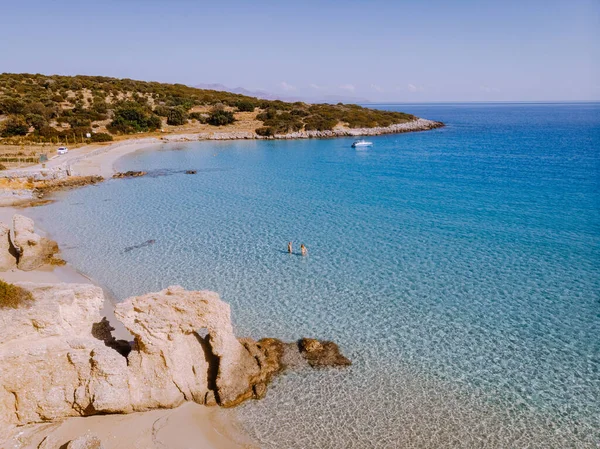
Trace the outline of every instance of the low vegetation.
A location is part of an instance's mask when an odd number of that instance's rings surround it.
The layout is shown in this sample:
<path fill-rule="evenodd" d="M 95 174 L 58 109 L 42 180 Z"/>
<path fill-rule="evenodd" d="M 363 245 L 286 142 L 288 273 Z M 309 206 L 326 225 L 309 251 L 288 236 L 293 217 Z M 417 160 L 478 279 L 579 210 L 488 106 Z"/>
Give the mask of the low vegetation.
<path fill-rule="evenodd" d="M 115 135 L 131 134 L 158 131 L 166 126 L 179 127 L 194 123 L 221 127 L 233 124 L 238 120 L 256 122 L 256 132 L 263 136 L 305 130 L 330 130 L 337 126 L 353 128 L 383 126 L 410 121 L 416 117 L 403 113 L 374 110 L 354 105 L 307 104 L 300 102 L 292 103 L 264 100 L 226 92 L 199 89 L 183 85 L 89 76 L 49 76 L 37 74 L 5 74 L 0 74 L 0 139 L 4 143 L 23 144 L 36 142 L 69 143 L 101 142 L 108 141 Z"/>
<path fill-rule="evenodd" d="M 31 292 L 18 286 L 0 280 L 0 309 L 7 308 L 17 308 L 28 305 L 34 299 Z"/>

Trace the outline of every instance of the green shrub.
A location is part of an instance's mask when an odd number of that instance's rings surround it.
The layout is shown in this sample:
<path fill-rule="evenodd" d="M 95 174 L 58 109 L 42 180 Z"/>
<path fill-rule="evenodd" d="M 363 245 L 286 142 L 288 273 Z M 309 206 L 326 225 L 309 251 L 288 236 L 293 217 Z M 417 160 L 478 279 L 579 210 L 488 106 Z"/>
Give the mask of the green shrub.
<path fill-rule="evenodd" d="M 222 126 L 230 124 L 235 121 L 234 115 L 232 112 L 219 108 L 215 108 L 210 114 L 207 120 L 207 123 L 214 126 Z"/>
<path fill-rule="evenodd" d="M 34 298 L 30 291 L 26 290 L 21 287 L 10 284 L 0 280 L 0 309 L 5 308 L 18 308 L 31 302 Z"/>
<path fill-rule="evenodd" d="M 25 116 L 25 119 L 28 125 L 33 126 L 36 130 L 40 130 L 42 128 L 46 126 L 48 126 L 48 122 L 46 118 L 42 115 L 33 113 L 30 113 Z"/>
<path fill-rule="evenodd" d="M 161 127 L 161 121 L 159 117 L 151 112 L 148 107 L 145 107 L 134 102 L 125 102 L 114 111 L 114 118 L 107 128 L 112 132 L 126 134 L 140 132 L 152 131 Z"/>
<path fill-rule="evenodd" d="M 94 142 L 104 142 L 113 141 L 113 136 L 107 133 L 92 133 L 91 136 L 91 141 Z"/>
<path fill-rule="evenodd" d="M 320 131 L 331 130 L 337 125 L 338 121 L 336 118 L 332 117 L 322 116 L 318 115 L 314 115 L 309 117 L 304 120 L 306 130 L 315 130 Z"/>
<path fill-rule="evenodd" d="M 262 128 L 258 128 L 254 131 L 260 136 L 267 137 L 270 137 L 274 135 L 275 134 L 272 128 L 268 127 L 260 127 Z"/>
<path fill-rule="evenodd" d="M 186 124 L 188 119 L 187 112 L 183 108 L 179 107 L 174 107 L 169 110 L 167 117 L 167 124 L 173 126 L 180 126 Z"/>
<path fill-rule="evenodd" d="M 45 126 L 37 130 L 37 134 L 42 137 L 47 138 L 51 138 L 56 137 L 59 135 L 59 131 L 54 128 L 50 126 Z"/>
<path fill-rule="evenodd" d="M 87 117 L 79 115 L 73 115 L 67 119 L 67 124 L 68 122 L 73 128 L 78 127 L 90 127 L 91 125 L 91 121 L 92 120 Z"/>
<path fill-rule="evenodd" d="M 248 100 L 241 100 L 237 102 L 236 101 L 235 106 L 236 106 L 238 111 L 241 112 L 252 112 L 254 111 L 256 106 L 255 103 Z"/>
<path fill-rule="evenodd" d="M 25 106 L 24 102 L 17 98 L 5 98 L 0 98 L 0 114 L 19 114 L 23 113 Z"/>
<path fill-rule="evenodd" d="M 24 116 L 18 116 L 14 115 L 16 116 L 11 116 L 3 122 L 1 123 L 1 127 L 0 134 L 2 137 L 23 136 L 27 135 L 29 130 L 29 126 L 25 120 Z"/>
<path fill-rule="evenodd" d="M 163 105 L 159 105 L 154 108 L 154 113 L 159 116 L 167 118 L 169 113 L 171 109 L 172 108 Z"/>

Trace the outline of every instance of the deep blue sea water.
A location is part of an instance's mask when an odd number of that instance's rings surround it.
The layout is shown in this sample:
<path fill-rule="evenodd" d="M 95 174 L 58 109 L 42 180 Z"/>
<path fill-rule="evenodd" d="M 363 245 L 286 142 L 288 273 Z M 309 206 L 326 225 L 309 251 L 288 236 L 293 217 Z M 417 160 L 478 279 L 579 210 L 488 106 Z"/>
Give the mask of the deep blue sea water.
<path fill-rule="evenodd" d="M 460 447 L 525 448 L 600 447 L 600 104 L 432 104 L 376 106 L 446 122 L 446 128 L 427 132 L 373 137 L 374 146 L 365 152 L 351 149 L 352 138 L 324 140 L 203 142 L 159 145 L 121 159 L 119 169 L 149 170 L 155 176 L 109 182 L 61 194 L 63 201 L 36 209 L 42 225 L 60 243 L 65 259 L 112 290 L 118 299 L 179 284 L 187 288 L 216 290 L 231 305 L 237 335 L 292 340 L 305 336 L 333 339 L 353 361 L 351 369 L 293 373 L 277 378 L 265 398 L 232 411 L 262 448 Z M 308 245 L 308 258 L 285 253 L 289 241 Z M 124 252 L 125 248 L 155 238 L 155 245 Z M 197 175 L 183 175 L 185 169 L 198 169 Z"/>

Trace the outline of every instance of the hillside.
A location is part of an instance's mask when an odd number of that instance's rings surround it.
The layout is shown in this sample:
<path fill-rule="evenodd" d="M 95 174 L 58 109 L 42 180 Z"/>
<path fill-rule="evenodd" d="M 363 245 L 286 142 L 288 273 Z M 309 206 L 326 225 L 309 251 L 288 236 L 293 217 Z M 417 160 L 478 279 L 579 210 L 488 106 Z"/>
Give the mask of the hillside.
<path fill-rule="evenodd" d="M 228 92 L 194 88 L 184 85 L 90 76 L 50 76 L 35 74 L 5 74 L 0 74 L 0 142 L 5 143 L 79 142 L 112 140 L 114 136 L 158 131 L 167 132 L 200 132 L 209 129 L 228 131 L 252 131 L 263 137 L 300 131 L 324 131 L 340 128 L 363 128 L 382 127 L 409 122 L 417 118 L 409 114 L 375 110 L 354 105 L 290 103 L 260 99 Z"/>

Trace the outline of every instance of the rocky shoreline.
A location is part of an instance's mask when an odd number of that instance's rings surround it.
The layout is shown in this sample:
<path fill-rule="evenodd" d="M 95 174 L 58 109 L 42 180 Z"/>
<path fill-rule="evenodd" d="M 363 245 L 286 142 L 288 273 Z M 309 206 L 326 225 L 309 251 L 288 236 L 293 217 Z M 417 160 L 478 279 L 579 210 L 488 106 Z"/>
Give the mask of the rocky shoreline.
<path fill-rule="evenodd" d="M 262 136 L 250 131 L 201 133 L 191 134 L 179 134 L 161 137 L 161 141 L 174 142 L 212 140 L 241 140 L 248 139 L 271 140 L 285 140 L 300 139 L 323 138 L 371 136 L 390 134 L 425 131 L 434 129 L 444 127 L 444 123 L 421 118 L 412 121 L 400 124 L 396 124 L 385 127 L 359 128 L 345 128 L 341 127 L 330 130 L 319 131 L 317 130 L 295 132 L 283 134 L 276 134 L 270 137 Z"/>
<path fill-rule="evenodd" d="M 247 400 L 264 398 L 270 379 L 286 370 L 350 366 L 351 362 L 343 356 L 335 343 L 304 338 L 296 342 L 286 343 L 274 338 L 254 339 L 236 337 L 233 331 L 230 308 L 216 293 L 208 291 L 188 291 L 176 285 L 162 291 L 130 298 L 115 306 L 114 317 L 119 323 L 110 323 L 102 312 L 106 299 L 101 288 L 92 284 L 16 282 L 10 288 L 20 290 L 22 300 L 7 302 L 4 291 L 0 299 L 0 448 L 9 441 L 22 441 L 38 431 L 37 425 L 59 421 L 69 417 L 129 413 L 178 407 L 187 401 L 209 406 L 233 407 Z M 32 270 L 41 268 L 58 250 L 56 243 L 35 234 L 33 220 L 18 214 L 13 217 L 13 229 L 1 225 L 3 240 L 0 250 L 1 270 Z M 44 438 L 44 448 L 64 447 L 69 441 L 54 441 L 51 433 Z M 113 336 L 114 324 L 122 324 L 131 337 L 118 339 Z"/>

